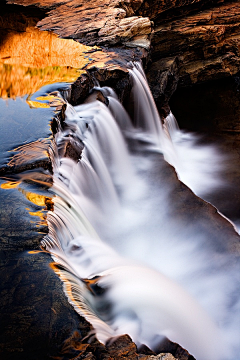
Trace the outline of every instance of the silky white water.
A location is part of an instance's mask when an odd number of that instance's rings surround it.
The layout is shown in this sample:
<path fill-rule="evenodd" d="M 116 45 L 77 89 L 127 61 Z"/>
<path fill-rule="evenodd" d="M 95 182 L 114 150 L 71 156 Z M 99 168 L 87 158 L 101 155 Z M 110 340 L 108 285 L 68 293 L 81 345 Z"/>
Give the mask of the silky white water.
<path fill-rule="evenodd" d="M 145 344 L 154 349 L 165 336 L 183 346 L 199 360 L 236 360 L 239 352 L 240 311 L 239 290 L 239 262 L 228 253 L 228 248 L 222 242 L 211 238 L 211 231 L 203 230 L 200 219 L 190 212 L 188 221 L 182 219 L 175 203 L 171 200 L 178 182 L 172 173 L 163 158 L 175 167 L 179 178 L 201 196 L 207 187 L 213 188 L 219 185 L 216 175 L 221 166 L 212 167 L 212 160 L 217 164 L 220 157 L 212 147 L 195 147 L 192 135 L 180 132 L 171 113 L 163 127 L 140 64 L 129 69 L 133 86 L 134 114 L 133 124 L 111 88 L 100 89 L 109 100 L 109 107 L 97 101 L 74 107 L 67 105 L 64 129 L 59 129 L 52 147 L 53 172 L 54 211 L 48 213 L 49 234 L 43 241 L 43 246 L 50 251 L 55 261 L 65 267 L 58 273 L 64 282 L 66 293 L 75 309 L 91 322 L 100 341 L 105 342 L 112 337 L 128 333 L 137 344 Z M 81 158 L 78 162 L 63 156 L 64 143 L 70 139 L 77 147 L 83 140 L 84 148 Z M 96 285 L 104 290 L 100 295 L 96 290 Z"/>

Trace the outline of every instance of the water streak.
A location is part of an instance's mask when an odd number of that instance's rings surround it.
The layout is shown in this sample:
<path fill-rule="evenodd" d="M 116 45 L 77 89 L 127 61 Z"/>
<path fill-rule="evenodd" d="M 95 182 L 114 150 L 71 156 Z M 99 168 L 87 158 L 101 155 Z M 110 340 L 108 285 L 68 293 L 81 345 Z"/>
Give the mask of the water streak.
<path fill-rule="evenodd" d="M 175 166 L 181 178 L 185 164 L 182 158 L 179 141 L 179 130 L 172 115 L 162 125 L 140 64 L 128 70 L 132 76 L 133 90 L 135 129 L 131 124 L 125 111 L 116 98 L 116 94 L 108 88 L 98 88 L 109 100 L 109 108 L 98 101 L 73 107 L 68 103 L 64 130 L 60 125 L 51 150 L 54 174 L 52 191 L 56 194 L 54 198 L 54 211 L 48 214 L 49 233 L 42 244 L 62 267 L 57 270 L 64 283 L 65 291 L 75 309 L 91 322 L 100 341 L 105 342 L 112 337 L 128 333 L 138 345 L 143 343 L 153 348 L 166 336 L 186 348 L 199 360 L 234 360 L 239 349 L 237 344 L 238 334 L 239 299 L 235 295 L 240 286 L 236 275 L 238 269 L 229 254 L 220 253 L 218 243 L 212 245 L 207 231 L 201 233 L 198 219 L 191 219 L 187 225 L 176 216 L 176 210 L 170 196 L 175 189 L 177 180 L 166 181 L 166 164 L 159 149 L 163 152 L 166 159 Z M 64 156 L 64 144 L 70 137 L 85 146 L 79 159 L 70 159 Z M 138 143 L 142 136 L 147 141 Z M 192 151 L 192 142 L 189 147 Z"/>
<path fill-rule="evenodd" d="M 166 160 L 176 169 L 179 179 L 192 189 L 196 194 L 204 198 L 206 193 L 210 192 L 222 185 L 223 181 L 220 180 L 218 175 L 223 167 L 223 162 L 226 157 L 224 154 L 220 154 L 217 150 L 217 148 L 209 144 L 207 145 L 200 144 L 201 136 L 188 132 L 180 130 L 174 116 L 171 112 L 164 121 L 164 129 L 171 142 L 169 149 L 175 149 L 171 152 L 165 153 Z"/>

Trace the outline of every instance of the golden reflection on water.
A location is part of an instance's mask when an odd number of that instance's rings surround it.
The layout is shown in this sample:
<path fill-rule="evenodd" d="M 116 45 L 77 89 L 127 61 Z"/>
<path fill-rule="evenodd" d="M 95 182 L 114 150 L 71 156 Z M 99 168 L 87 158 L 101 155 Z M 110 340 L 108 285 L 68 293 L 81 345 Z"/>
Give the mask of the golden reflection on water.
<path fill-rule="evenodd" d="M 27 97 L 26 101 L 28 104 L 30 108 L 47 108 L 54 107 L 56 108 L 63 105 L 64 104 L 64 100 L 59 97 L 50 95 L 45 95 L 47 96 L 41 96 L 36 98 L 36 100 L 40 100 L 38 101 L 35 101 L 29 100 Z M 39 102 L 39 101 L 43 101 L 45 102 Z"/>
<path fill-rule="evenodd" d="M 27 252 L 30 254 L 37 254 L 45 252 L 46 251 L 40 250 L 32 250 Z"/>
<path fill-rule="evenodd" d="M 9 33 L 1 43 L 0 52 L 0 97 L 5 98 L 15 98 L 18 96 L 22 96 L 36 92 L 39 88 L 45 85 L 58 82 L 74 82 L 80 75 L 79 69 L 82 69 L 89 61 L 84 53 L 92 48 L 82 45 L 75 41 L 68 39 L 61 39 L 53 33 L 39 30 L 33 26 L 28 26 L 25 32 L 18 32 L 14 31 Z"/>
<path fill-rule="evenodd" d="M 45 207 L 48 202 L 51 202 L 51 198 L 44 195 L 37 194 L 33 192 L 27 191 L 21 188 L 18 188 L 19 191 L 24 194 L 27 199 L 28 200 L 34 204 L 38 206 L 40 206 Z"/>
<path fill-rule="evenodd" d="M 25 67 L 21 65 L 11 65 L 0 63 L 0 95 L 3 99 L 12 98 L 16 98 L 16 97 L 34 93 L 43 86 L 54 83 L 59 82 L 73 82 L 80 76 L 80 72 L 75 69 L 67 67 L 62 67 L 58 66 L 42 68 L 35 68 Z"/>
<path fill-rule="evenodd" d="M 47 226 L 47 210 L 51 207 L 53 206 L 52 200 L 51 198 L 44 195 L 41 195 L 33 192 L 27 191 L 19 187 L 18 189 L 24 196 L 25 194 L 26 199 L 35 205 L 36 205 L 43 208 L 37 211 L 31 211 L 31 209 L 27 208 L 26 209 L 30 215 L 34 217 L 38 217 L 39 219 L 36 226 L 39 227 L 43 226 Z M 33 223 L 36 221 L 32 221 Z"/>
<path fill-rule="evenodd" d="M 8 182 L 1 184 L 1 188 L 4 189 L 10 189 L 17 188 L 18 186 L 21 182 L 8 181 Z"/>
<path fill-rule="evenodd" d="M 3 189 L 10 189 L 17 188 L 26 198 L 29 201 L 33 204 L 38 206 L 42 208 L 42 209 L 35 211 L 31 211 L 30 207 L 25 209 L 30 213 L 28 214 L 34 217 L 38 217 L 39 219 L 37 222 L 37 227 L 43 226 L 47 226 L 47 220 L 46 222 L 47 214 L 47 210 L 52 209 L 53 207 L 53 202 L 51 197 L 39 194 L 33 192 L 27 191 L 19 186 L 21 183 L 21 181 L 6 181 L 8 182 L 2 183 L 0 187 Z"/>

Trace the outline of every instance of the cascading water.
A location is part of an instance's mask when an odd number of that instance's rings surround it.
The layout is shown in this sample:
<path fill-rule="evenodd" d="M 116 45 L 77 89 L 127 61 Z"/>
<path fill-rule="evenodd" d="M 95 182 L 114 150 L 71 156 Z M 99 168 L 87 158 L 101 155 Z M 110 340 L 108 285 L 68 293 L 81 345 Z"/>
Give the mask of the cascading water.
<path fill-rule="evenodd" d="M 52 149 L 53 173 L 54 211 L 48 214 L 49 233 L 41 244 L 51 253 L 55 261 L 62 266 L 58 271 L 64 282 L 65 291 L 74 308 L 91 322 L 100 341 L 105 342 L 112 337 L 128 333 L 138 345 L 142 343 L 154 349 L 165 336 L 186 348 L 199 360 L 234 360 L 239 349 L 238 344 L 239 328 L 238 324 L 240 301 L 235 297 L 238 288 L 237 267 L 228 253 L 219 255 L 218 246 L 207 245 L 209 239 L 206 234 L 197 232 L 198 222 L 193 220 L 186 226 L 174 218 L 174 206 L 169 199 L 172 184 L 161 182 L 165 164 L 161 152 L 170 163 L 175 166 L 179 175 L 186 165 L 181 163 L 181 137 L 172 117 L 167 119 L 163 128 L 142 69 L 139 64 L 129 70 L 133 85 L 132 95 L 134 102 L 134 128 L 112 89 L 98 88 L 109 100 L 109 108 L 98 101 L 73 107 L 67 104 L 64 130 L 60 127 L 55 137 L 55 144 Z M 70 138 L 79 149 L 84 142 L 81 159 L 77 161 L 63 156 L 64 145 Z"/>
<path fill-rule="evenodd" d="M 137 128 L 144 130 L 146 136 L 150 136 L 150 141 L 161 148 L 164 144 L 160 143 L 164 140 L 162 130 L 162 128 L 157 109 L 155 104 L 150 90 L 148 86 L 146 86 L 147 83 L 142 71 L 140 71 L 135 67 L 131 68 L 133 69 L 128 69 L 132 77 L 132 90 L 134 109 L 134 123 Z"/>
<path fill-rule="evenodd" d="M 221 184 L 218 174 L 222 168 L 222 163 L 224 159 L 224 154 L 220 155 L 214 147 L 207 145 L 198 144 L 198 142 L 201 138 L 195 134 L 180 130 L 173 114 L 171 112 L 164 121 L 164 128 L 170 140 L 171 145 L 174 150 L 175 156 L 166 156 L 167 161 L 173 165 L 179 177 L 179 179 L 192 189 L 199 196 L 204 197 L 205 193 L 209 192 Z"/>

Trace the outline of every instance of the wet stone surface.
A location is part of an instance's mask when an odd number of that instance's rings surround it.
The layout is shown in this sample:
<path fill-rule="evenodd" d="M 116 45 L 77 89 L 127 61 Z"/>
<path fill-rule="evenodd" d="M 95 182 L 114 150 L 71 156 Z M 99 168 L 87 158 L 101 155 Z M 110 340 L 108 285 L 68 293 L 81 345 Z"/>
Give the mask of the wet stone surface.
<path fill-rule="evenodd" d="M 81 332 L 79 325 L 81 321 L 80 317 L 74 312 L 63 294 L 61 282 L 49 267 L 50 258 L 48 254 L 30 254 L 25 251 L 12 253 L 10 257 L 6 258 L 1 269 L 1 309 L 2 313 L 1 318 L 1 324 L 0 347 L 1 356 L 5 359 L 46 359 L 58 354 L 65 339 L 71 336 L 73 329 L 77 329 Z M 82 333 L 81 337 L 86 335 L 89 328 Z"/>

